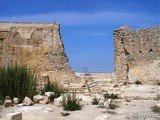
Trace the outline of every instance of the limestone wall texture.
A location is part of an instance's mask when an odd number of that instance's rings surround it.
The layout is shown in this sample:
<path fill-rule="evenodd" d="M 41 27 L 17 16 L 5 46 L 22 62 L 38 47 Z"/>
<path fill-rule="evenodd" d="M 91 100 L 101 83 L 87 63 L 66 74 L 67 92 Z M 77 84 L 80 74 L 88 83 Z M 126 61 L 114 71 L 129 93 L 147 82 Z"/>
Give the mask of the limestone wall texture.
<path fill-rule="evenodd" d="M 60 24 L 58 23 L 46 24 L 24 23 L 0 23 L 0 66 L 5 66 L 11 63 L 24 64 L 29 66 L 36 71 L 39 76 L 44 77 L 48 77 L 52 81 L 59 81 L 65 79 L 71 80 L 75 80 L 76 78 L 75 74 L 74 73 L 71 69 L 68 64 L 68 59 L 65 53 L 63 43 L 61 38 L 60 29 Z"/>
<path fill-rule="evenodd" d="M 137 80 L 144 82 L 150 83 L 154 83 L 156 80 L 160 80 L 160 27 L 155 27 L 143 29 L 134 30 L 127 26 L 124 26 L 114 31 L 115 59 L 115 73 L 117 80 L 120 80 L 128 82 L 134 82 Z"/>

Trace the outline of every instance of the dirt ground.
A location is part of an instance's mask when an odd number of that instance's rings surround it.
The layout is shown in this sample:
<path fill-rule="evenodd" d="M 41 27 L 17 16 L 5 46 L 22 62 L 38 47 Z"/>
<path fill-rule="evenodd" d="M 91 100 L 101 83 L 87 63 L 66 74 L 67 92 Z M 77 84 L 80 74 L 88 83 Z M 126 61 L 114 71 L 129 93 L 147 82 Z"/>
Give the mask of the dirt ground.
<path fill-rule="evenodd" d="M 156 100 L 157 95 L 160 94 L 160 88 L 159 86 L 147 85 L 129 85 L 127 86 L 121 86 L 120 88 L 121 92 L 120 97 L 121 95 L 121 98 L 113 101 L 119 106 L 119 107 L 114 110 L 103 108 L 96 108 L 99 106 L 91 104 L 93 96 L 94 95 L 90 96 L 79 95 L 82 99 L 82 104 L 84 105 L 81 110 L 73 111 L 64 111 L 62 107 L 57 107 L 52 104 L 43 105 L 39 104 L 35 104 L 32 106 L 25 106 L 19 107 L 15 106 L 7 108 L 2 108 L 1 112 L 1 116 L 0 120 L 5 120 L 5 117 L 7 113 L 18 112 L 22 112 L 23 120 L 94 120 L 98 116 L 105 115 L 109 115 L 109 116 L 108 120 L 160 120 L 160 114 L 155 113 L 151 111 L 151 107 L 157 105 L 155 104 L 160 104 L 160 100 Z M 67 112 L 71 114 L 68 116 L 61 116 L 61 112 Z"/>

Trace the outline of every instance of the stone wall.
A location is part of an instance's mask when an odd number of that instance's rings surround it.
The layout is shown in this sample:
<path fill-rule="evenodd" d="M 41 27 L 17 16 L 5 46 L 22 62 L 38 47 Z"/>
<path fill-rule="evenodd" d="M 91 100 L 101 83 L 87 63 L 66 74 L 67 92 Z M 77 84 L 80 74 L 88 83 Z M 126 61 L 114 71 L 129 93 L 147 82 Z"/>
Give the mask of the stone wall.
<path fill-rule="evenodd" d="M 48 76 L 51 81 L 58 81 L 65 79 L 71 80 L 71 81 L 76 79 L 76 77 L 74 73 L 68 65 L 68 59 L 65 53 L 63 43 L 61 37 L 60 31 L 60 27 L 59 23 L 46 24 L 24 23 L 0 23 L 0 66 L 6 66 L 11 63 L 24 64 L 29 66 L 36 71 L 36 72 L 40 77 L 41 78 L 48 78 Z M 45 79 L 40 79 L 43 80 Z"/>
<path fill-rule="evenodd" d="M 134 30 L 129 27 L 125 26 L 124 26 L 114 31 L 114 35 L 115 55 L 115 72 L 117 80 L 122 80 L 128 82 L 133 82 L 137 80 L 141 80 L 143 82 L 148 82 L 153 83 L 157 80 L 160 80 L 160 27 L 156 27 L 143 29 Z"/>

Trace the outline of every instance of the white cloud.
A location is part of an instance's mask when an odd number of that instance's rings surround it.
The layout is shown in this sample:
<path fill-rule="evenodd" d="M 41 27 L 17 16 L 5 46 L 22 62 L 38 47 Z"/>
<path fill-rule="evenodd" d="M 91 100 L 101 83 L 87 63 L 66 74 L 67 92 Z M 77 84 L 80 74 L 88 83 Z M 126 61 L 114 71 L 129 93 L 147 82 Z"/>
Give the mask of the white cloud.
<path fill-rule="evenodd" d="M 110 25 L 129 24 L 135 24 L 139 25 L 139 24 L 143 25 L 147 25 L 155 23 L 155 25 L 158 21 L 158 17 L 156 16 L 149 16 L 145 14 L 139 13 L 120 12 L 104 12 L 86 13 L 68 12 L 57 12 L 55 13 L 50 13 L 42 14 L 30 15 L 12 16 L 0 17 L 0 21 L 5 22 L 56 22 L 54 21 L 62 23 L 60 24 L 63 25 L 102 25 Z"/>

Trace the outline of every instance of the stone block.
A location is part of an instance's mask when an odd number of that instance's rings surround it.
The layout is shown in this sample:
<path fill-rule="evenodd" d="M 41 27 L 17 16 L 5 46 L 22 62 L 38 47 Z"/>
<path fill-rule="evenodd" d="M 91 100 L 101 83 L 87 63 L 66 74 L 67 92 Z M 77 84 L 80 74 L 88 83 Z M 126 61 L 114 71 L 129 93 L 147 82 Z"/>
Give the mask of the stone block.
<path fill-rule="evenodd" d="M 37 103 L 41 100 L 43 100 L 43 96 L 41 95 L 36 95 L 34 96 L 33 97 L 33 102 L 36 103 Z"/>
<path fill-rule="evenodd" d="M 4 105 L 4 107 L 11 107 L 12 105 L 12 101 L 10 100 L 5 100 Z"/>
<path fill-rule="evenodd" d="M 29 106 L 33 104 L 32 100 L 28 97 L 25 97 L 23 101 L 23 104 L 27 106 Z"/>
<path fill-rule="evenodd" d="M 54 105 L 58 107 L 62 107 L 62 102 L 63 100 L 61 95 L 60 97 L 59 97 L 55 99 L 54 100 Z"/>
<path fill-rule="evenodd" d="M 22 113 L 20 112 L 16 113 L 8 113 L 6 116 L 6 120 L 22 120 Z"/>

